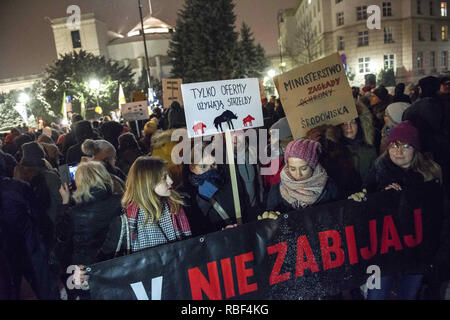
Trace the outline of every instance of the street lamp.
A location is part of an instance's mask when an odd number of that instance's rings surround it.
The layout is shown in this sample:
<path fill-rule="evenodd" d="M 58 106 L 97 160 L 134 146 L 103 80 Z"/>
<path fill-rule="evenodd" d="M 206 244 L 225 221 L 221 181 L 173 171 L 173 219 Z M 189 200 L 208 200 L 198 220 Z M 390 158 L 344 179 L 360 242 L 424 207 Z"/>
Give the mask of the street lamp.
<path fill-rule="evenodd" d="M 20 104 L 25 105 L 30 101 L 30 97 L 24 92 L 23 92 L 19 95 L 18 99 Z"/>
<path fill-rule="evenodd" d="M 89 88 L 95 92 L 96 100 L 97 104 L 96 107 L 99 107 L 99 100 L 98 96 L 100 87 L 101 85 L 99 81 L 100 80 L 95 79 L 91 79 L 89 83 Z"/>
<path fill-rule="evenodd" d="M 100 82 L 96 79 L 92 79 L 91 81 L 90 79 L 89 86 L 92 90 L 97 91 L 100 87 Z"/>
<path fill-rule="evenodd" d="M 27 103 L 31 100 L 30 99 L 29 95 L 24 92 L 23 92 L 19 95 L 18 100 L 18 104 L 15 105 L 14 108 L 19 114 L 23 119 L 26 125 L 28 126 L 28 117 L 26 107 Z"/>
<path fill-rule="evenodd" d="M 272 78 L 276 75 L 276 71 L 272 69 L 271 68 L 268 72 L 268 76 L 271 78 Z"/>

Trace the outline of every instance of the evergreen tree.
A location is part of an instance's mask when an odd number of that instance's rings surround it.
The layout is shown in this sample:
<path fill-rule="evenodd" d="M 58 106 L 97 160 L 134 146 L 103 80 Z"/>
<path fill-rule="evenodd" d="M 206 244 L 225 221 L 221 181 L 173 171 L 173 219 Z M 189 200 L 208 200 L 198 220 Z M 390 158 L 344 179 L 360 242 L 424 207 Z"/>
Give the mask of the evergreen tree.
<path fill-rule="evenodd" d="M 249 26 L 243 22 L 240 32 L 240 40 L 238 44 L 239 60 L 238 59 L 237 76 L 240 78 L 253 77 L 257 66 L 256 47 L 254 43 L 254 38 Z"/>
<path fill-rule="evenodd" d="M 123 67 L 113 60 L 109 60 L 102 56 L 96 56 L 85 51 L 72 52 L 62 56 L 57 60 L 55 64 L 46 69 L 46 76 L 42 82 L 42 96 L 53 112 L 56 116 L 60 116 L 62 100 L 64 93 L 68 96 L 72 96 L 72 106 L 73 112 L 80 113 L 81 95 L 83 92 L 85 99 L 85 104 L 88 109 L 96 106 L 98 97 L 99 104 L 103 109 L 104 114 L 108 114 L 111 111 L 118 108 L 118 98 L 119 84 L 123 85 L 125 96 L 130 96 L 131 92 L 135 90 L 135 84 L 133 80 L 133 74 L 130 67 Z M 89 81 L 95 78 L 100 82 L 101 88 L 96 93 L 89 87 Z M 94 111 L 88 111 L 87 116 L 92 115 Z"/>
<path fill-rule="evenodd" d="M 8 93 L 0 93 L 0 130 L 7 130 L 16 127 L 20 126 L 24 122 L 22 118 L 19 114 L 13 107 L 18 103 L 18 99 L 20 92 L 14 90 Z"/>
<path fill-rule="evenodd" d="M 386 87 L 392 87 L 396 86 L 396 82 L 394 70 L 391 68 L 389 69 L 382 69 L 379 74 L 378 77 L 377 85 L 382 85 Z"/>
<path fill-rule="evenodd" d="M 147 70 L 144 66 L 141 71 L 141 75 L 138 80 L 136 84 L 136 90 L 145 92 L 146 94 L 148 91 L 148 85 L 147 74 Z"/>
<path fill-rule="evenodd" d="M 270 66 L 270 64 L 265 54 L 265 50 L 259 43 L 256 47 L 256 64 L 254 72 L 254 77 L 262 78 L 265 70 Z"/>
<path fill-rule="evenodd" d="M 182 78 L 184 83 L 206 81 L 223 80 L 235 78 L 237 74 L 238 36 L 234 29 L 236 17 L 233 11 L 234 5 L 232 0 L 186 0 L 183 8 L 179 13 L 176 25 L 176 30 L 169 45 L 169 57 L 171 57 L 173 66 L 172 76 L 176 78 Z"/>

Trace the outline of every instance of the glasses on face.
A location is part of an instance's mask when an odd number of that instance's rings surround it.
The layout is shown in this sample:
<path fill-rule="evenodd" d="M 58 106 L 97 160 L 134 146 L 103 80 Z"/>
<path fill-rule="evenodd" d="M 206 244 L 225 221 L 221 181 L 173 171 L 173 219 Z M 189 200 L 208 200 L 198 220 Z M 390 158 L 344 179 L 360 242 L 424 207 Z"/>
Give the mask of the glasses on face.
<path fill-rule="evenodd" d="M 391 144 L 390 148 L 398 150 L 400 149 L 404 150 L 408 150 L 412 149 L 412 146 L 406 143 L 395 142 Z"/>

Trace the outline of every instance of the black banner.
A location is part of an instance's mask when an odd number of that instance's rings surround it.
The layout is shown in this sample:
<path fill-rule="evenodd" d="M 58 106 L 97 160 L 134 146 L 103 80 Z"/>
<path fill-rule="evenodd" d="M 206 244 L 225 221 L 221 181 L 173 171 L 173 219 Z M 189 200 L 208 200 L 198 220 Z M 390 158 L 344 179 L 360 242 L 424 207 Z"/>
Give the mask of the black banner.
<path fill-rule="evenodd" d="M 443 194 L 438 184 L 430 183 L 420 188 L 401 192 L 389 191 L 369 195 L 367 201 L 359 203 L 347 200 L 283 214 L 276 220 L 257 221 L 235 228 L 183 241 L 165 245 L 90 266 L 90 289 L 92 299 L 171 300 L 236 299 L 268 299 L 285 300 L 314 299 L 339 293 L 343 290 L 355 288 L 365 283 L 371 274 L 366 273 L 368 266 L 375 265 L 380 268 L 381 276 L 399 272 L 423 273 L 425 267 L 433 258 L 439 246 L 443 214 Z"/>

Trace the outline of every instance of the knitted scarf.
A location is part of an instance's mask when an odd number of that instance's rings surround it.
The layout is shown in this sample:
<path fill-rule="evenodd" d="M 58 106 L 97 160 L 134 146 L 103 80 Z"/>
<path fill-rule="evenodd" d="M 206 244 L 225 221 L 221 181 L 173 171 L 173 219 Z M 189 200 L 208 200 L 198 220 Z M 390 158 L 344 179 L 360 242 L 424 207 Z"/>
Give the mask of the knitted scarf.
<path fill-rule="evenodd" d="M 135 204 L 130 204 L 127 208 L 127 217 L 129 225 L 130 237 L 133 252 L 139 251 L 143 249 L 174 241 L 186 239 L 186 238 L 191 236 L 191 229 L 183 208 L 181 207 L 178 214 L 172 214 L 170 204 L 168 200 L 163 200 L 162 214 L 158 222 L 152 222 L 150 218 L 145 225 L 144 223 L 145 219 L 145 212 Z"/>
<path fill-rule="evenodd" d="M 192 173 L 189 175 L 189 179 L 192 185 L 196 187 L 203 185 L 204 182 L 207 181 L 211 183 L 216 186 L 220 186 L 223 184 L 223 180 L 220 174 L 217 170 L 213 169 L 211 169 L 199 175 L 194 175 L 196 174 Z"/>
<path fill-rule="evenodd" d="M 312 176 L 308 179 L 301 181 L 297 181 L 292 178 L 288 171 L 288 167 L 286 165 L 282 170 L 280 176 L 281 180 L 280 185 L 280 192 L 282 196 L 294 209 L 303 208 L 313 205 L 318 200 L 324 189 L 328 180 L 328 176 L 324 168 L 319 164 L 317 164 Z"/>

